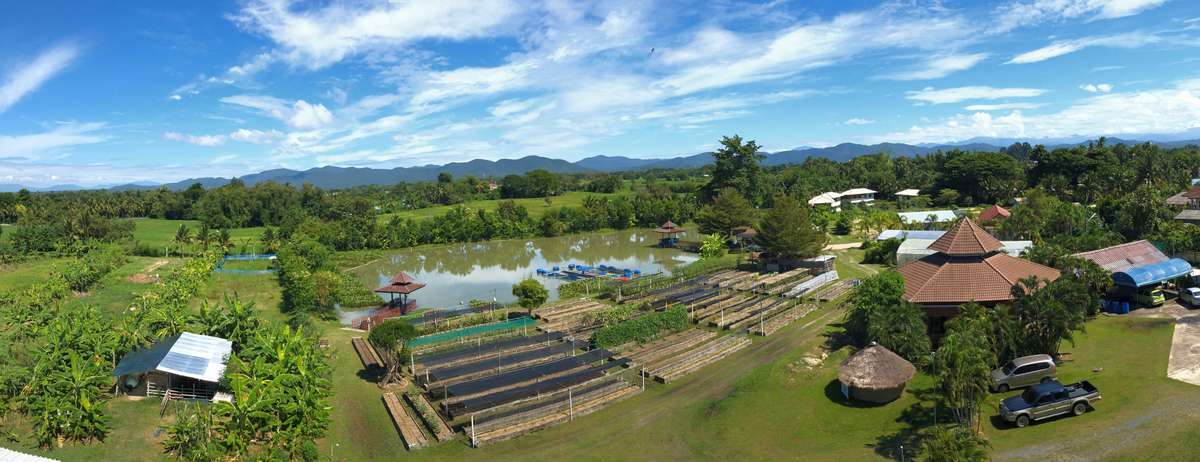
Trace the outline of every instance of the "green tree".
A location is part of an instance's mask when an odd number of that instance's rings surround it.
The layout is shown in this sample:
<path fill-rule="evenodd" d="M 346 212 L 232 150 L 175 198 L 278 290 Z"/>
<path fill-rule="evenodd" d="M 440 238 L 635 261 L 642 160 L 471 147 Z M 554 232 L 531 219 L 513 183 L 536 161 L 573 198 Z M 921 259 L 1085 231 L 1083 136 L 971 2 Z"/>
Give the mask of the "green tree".
<path fill-rule="evenodd" d="M 368 339 L 380 355 L 386 366 L 386 372 L 381 382 L 381 386 L 402 382 L 401 371 L 407 351 L 407 342 L 417 336 L 417 329 L 406 320 L 398 318 L 393 318 L 385 321 L 371 329 Z"/>
<path fill-rule="evenodd" d="M 518 305 L 531 310 L 539 306 L 548 299 L 549 294 L 546 288 L 538 281 L 532 278 L 526 279 L 512 286 L 512 295 L 518 298 Z"/>
<path fill-rule="evenodd" d="M 768 212 L 760 224 L 756 240 L 775 258 L 784 259 L 807 258 L 819 255 L 828 241 L 828 235 L 822 230 L 817 229 L 810 220 L 810 210 L 789 196 L 782 196 L 774 200 L 775 204 Z"/>
<path fill-rule="evenodd" d="M 713 233 L 708 235 L 702 240 L 700 250 L 700 256 L 701 260 L 705 260 L 719 258 L 725 255 L 727 250 L 726 241 L 722 235 Z"/>
<path fill-rule="evenodd" d="M 918 305 L 901 300 L 892 300 L 893 304 L 873 311 L 868 320 L 868 336 L 872 340 L 919 366 L 925 366 L 928 362 L 928 356 L 931 349 L 931 344 L 926 325 L 924 309 Z"/>
<path fill-rule="evenodd" d="M 936 425 L 930 432 L 929 436 L 923 440 L 920 461 L 925 462 L 986 462 L 991 460 L 989 453 L 990 445 L 985 439 L 966 428 L 959 426 Z"/>
<path fill-rule="evenodd" d="M 702 207 L 695 220 L 699 225 L 701 234 L 719 234 L 726 238 L 755 223 L 757 213 L 749 201 L 740 193 L 732 188 L 726 188 L 721 190 L 712 203 Z"/>
<path fill-rule="evenodd" d="M 191 231 L 185 224 L 180 224 L 175 234 L 172 239 L 172 242 L 179 246 L 181 254 L 183 252 L 183 248 L 193 241 L 193 237 Z"/>
<path fill-rule="evenodd" d="M 723 137 L 720 141 L 721 148 L 713 152 L 714 162 L 714 169 L 709 181 L 699 192 L 704 202 L 712 201 L 722 189 L 731 188 L 741 193 L 751 204 L 761 205 L 765 198 L 760 162 L 766 157 L 760 152 L 760 146 L 754 141 L 745 142 L 739 135 Z"/>
<path fill-rule="evenodd" d="M 959 316 L 947 322 L 947 329 L 941 345 L 934 357 L 934 373 L 938 381 L 938 392 L 958 424 L 975 431 L 979 428 L 979 406 L 987 399 L 990 382 L 990 373 L 995 363 L 995 357 L 992 352 L 989 321 L 985 308 L 975 303 L 969 303 L 963 306 Z"/>
<path fill-rule="evenodd" d="M 849 308 L 845 316 L 843 324 L 846 334 L 854 345 L 863 346 L 872 341 L 871 334 L 871 320 L 876 318 L 875 313 L 896 307 L 903 301 L 902 297 L 904 293 L 904 280 L 902 275 L 895 271 L 884 271 L 875 275 L 864 278 L 851 292 L 848 300 Z"/>
<path fill-rule="evenodd" d="M 1062 277 L 1050 283 L 1032 276 L 1019 280 L 1013 289 L 1013 312 L 1021 327 L 1025 338 L 1023 350 L 1027 354 L 1043 353 L 1057 355 L 1062 341 L 1074 342 L 1073 333 L 1084 329 L 1086 308 L 1082 303 L 1087 303 L 1090 297 L 1087 286 L 1074 277 Z"/>

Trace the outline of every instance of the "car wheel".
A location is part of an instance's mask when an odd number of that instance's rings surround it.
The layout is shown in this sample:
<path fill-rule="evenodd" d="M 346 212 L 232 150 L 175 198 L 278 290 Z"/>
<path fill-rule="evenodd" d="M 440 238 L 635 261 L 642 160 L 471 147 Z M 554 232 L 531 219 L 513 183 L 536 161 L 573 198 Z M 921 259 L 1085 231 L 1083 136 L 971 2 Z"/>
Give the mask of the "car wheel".
<path fill-rule="evenodd" d="M 1075 416 L 1079 416 L 1087 412 L 1087 404 L 1082 402 L 1076 403 L 1073 407 L 1073 412 Z"/>
<path fill-rule="evenodd" d="M 1017 417 L 1015 424 L 1019 428 L 1023 428 L 1029 425 L 1030 419 L 1028 415 L 1021 415 Z"/>
<path fill-rule="evenodd" d="M 997 392 L 1001 393 L 1005 393 L 1009 391 L 1010 389 L 1008 384 L 1002 384 L 997 387 Z"/>
<path fill-rule="evenodd" d="M 1051 377 L 1045 377 L 1040 380 L 1041 381 L 1039 382 L 1044 384 L 1049 382 L 1053 380 L 1053 378 Z"/>

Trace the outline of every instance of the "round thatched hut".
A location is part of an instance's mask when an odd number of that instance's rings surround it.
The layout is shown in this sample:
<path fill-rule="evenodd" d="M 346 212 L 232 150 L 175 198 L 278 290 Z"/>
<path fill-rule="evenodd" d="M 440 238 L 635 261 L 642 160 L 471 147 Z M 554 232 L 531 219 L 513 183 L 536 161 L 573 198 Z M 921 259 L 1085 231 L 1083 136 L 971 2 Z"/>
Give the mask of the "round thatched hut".
<path fill-rule="evenodd" d="M 841 364 L 839 378 L 843 394 L 849 399 L 873 403 L 887 403 L 895 400 L 901 396 L 908 381 L 914 376 L 916 369 L 910 362 L 882 346 L 872 343 L 871 345 L 852 354 Z"/>

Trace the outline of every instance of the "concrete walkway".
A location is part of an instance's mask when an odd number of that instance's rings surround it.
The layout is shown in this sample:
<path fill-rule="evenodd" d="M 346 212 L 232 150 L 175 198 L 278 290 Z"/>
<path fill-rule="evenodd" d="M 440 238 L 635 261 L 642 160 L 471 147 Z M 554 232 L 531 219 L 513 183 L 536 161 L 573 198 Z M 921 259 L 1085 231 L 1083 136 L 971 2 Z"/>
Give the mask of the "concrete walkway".
<path fill-rule="evenodd" d="M 1200 313 L 1182 306 L 1174 298 L 1160 307 L 1148 309 L 1139 309 L 1130 315 L 1163 318 L 1172 318 L 1176 321 L 1173 335 L 1172 344 L 1167 367 L 1167 377 L 1176 380 L 1195 385 L 1200 386 Z"/>

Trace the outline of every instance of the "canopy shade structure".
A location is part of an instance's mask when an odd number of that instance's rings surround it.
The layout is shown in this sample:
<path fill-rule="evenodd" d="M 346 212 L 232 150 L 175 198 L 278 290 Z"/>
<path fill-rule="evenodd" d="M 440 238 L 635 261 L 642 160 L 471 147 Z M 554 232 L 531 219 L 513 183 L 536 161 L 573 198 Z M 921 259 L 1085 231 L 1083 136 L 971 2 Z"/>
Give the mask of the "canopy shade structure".
<path fill-rule="evenodd" d="M 1159 283 L 1190 274 L 1192 270 L 1190 263 L 1182 259 L 1174 258 L 1167 261 L 1138 266 L 1114 273 L 1112 277 L 1115 284 L 1124 287 L 1138 288 Z"/>
<path fill-rule="evenodd" d="M 117 366 L 113 375 L 118 377 L 157 371 L 207 382 L 218 382 L 223 374 L 227 360 L 232 350 L 232 344 L 229 340 L 185 332 L 179 335 L 162 339 L 147 349 L 132 352 L 124 357 Z"/>
<path fill-rule="evenodd" d="M 669 220 L 653 231 L 664 234 L 675 234 L 684 232 L 684 229 L 679 227 L 674 223 Z"/>
<path fill-rule="evenodd" d="M 918 224 L 930 222 L 930 217 L 932 217 L 932 221 L 937 223 L 953 221 L 958 217 L 954 211 L 948 210 L 939 210 L 935 211 L 907 212 L 898 213 L 899 219 L 906 224 Z"/>

